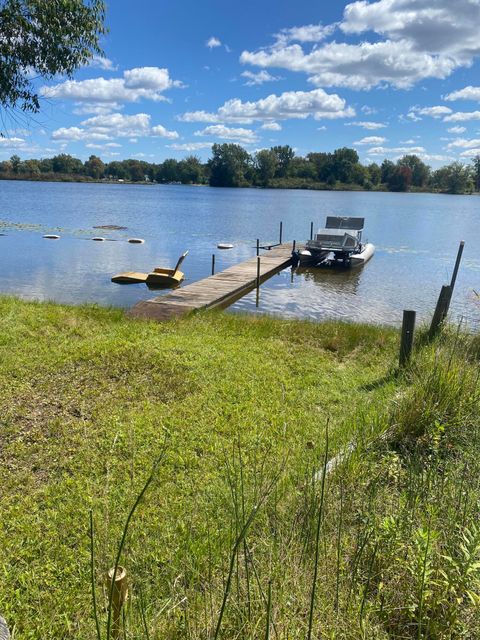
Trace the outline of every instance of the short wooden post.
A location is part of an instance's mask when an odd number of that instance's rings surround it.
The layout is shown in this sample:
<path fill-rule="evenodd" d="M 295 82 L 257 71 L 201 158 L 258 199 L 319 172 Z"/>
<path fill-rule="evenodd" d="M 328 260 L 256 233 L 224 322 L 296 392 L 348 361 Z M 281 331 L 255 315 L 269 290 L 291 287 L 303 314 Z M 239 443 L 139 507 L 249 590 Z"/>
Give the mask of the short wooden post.
<path fill-rule="evenodd" d="M 256 244 L 256 255 L 259 256 L 259 251 L 260 247 L 259 243 L 259 239 L 257 237 Z"/>
<path fill-rule="evenodd" d="M 403 367 L 409 360 L 412 352 L 416 317 L 416 312 L 412 310 L 403 310 L 403 317 L 401 335 L 399 362 L 400 367 Z"/>
<path fill-rule="evenodd" d="M 279 244 L 282 244 L 283 228 L 283 223 L 281 220 L 280 224 L 279 239 Z"/>
<path fill-rule="evenodd" d="M 260 261 L 261 259 L 259 255 L 257 258 L 257 270 L 256 285 L 257 289 L 259 288 L 260 284 Z"/>
<path fill-rule="evenodd" d="M 313 240 L 313 226 L 314 224 L 312 220 L 310 227 L 310 240 Z"/>
<path fill-rule="evenodd" d="M 450 285 L 453 295 L 453 292 L 455 285 L 460 264 L 464 248 L 465 241 L 464 243 L 463 239 L 460 243 L 453 272 Z"/>
<path fill-rule="evenodd" d="M 127 573 L 123 567 L 118 566 L 115 578 L 114 577 L 115 568 L 111 568 L 108 572 L 108 580 L 109 588 L 112 589 L 112 583 L 113 581 L 112 602 L 112 638 L 116 640 L 120 637 L 121 621 L 121 610 L 128 596 Z"/>
<path fill-rule="evenodd" d="M 212 262 L 211 271 L 211 275 L 214 275 L 215 271 L 215 254 L 212 254 Z"/>
<path fill-rule="evenodd" d="M 450 285 L 443 285 L 441 290 L 439 296 L 429 331 L 429 338 L 432 339 L 437 333 L 446 318 L 451 297 L 452 290 Z"/>

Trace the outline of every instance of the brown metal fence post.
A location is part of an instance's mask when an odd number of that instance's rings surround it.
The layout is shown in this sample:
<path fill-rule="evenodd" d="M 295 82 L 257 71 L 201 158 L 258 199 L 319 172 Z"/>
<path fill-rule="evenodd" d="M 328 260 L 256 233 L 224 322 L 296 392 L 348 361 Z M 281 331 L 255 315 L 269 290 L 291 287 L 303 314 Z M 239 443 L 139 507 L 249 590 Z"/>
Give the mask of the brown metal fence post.
<path fill-rule="evenodd" d="M 400 367 L 402 367 L 409 361 L 413 347 L 414 333 L 415 328 L 416 312 L 412 310 L 403 310 L 403 316 L 400 347 L 399 362 Z"/>
<path fill-rule="evenodd" d="M 429 338 L 432 339 L 438 332 L 447 315 L 452 292 L 452 289 L 450 285 L 443 285 L 441 290 L 439 296 L 429 331 Z"/>

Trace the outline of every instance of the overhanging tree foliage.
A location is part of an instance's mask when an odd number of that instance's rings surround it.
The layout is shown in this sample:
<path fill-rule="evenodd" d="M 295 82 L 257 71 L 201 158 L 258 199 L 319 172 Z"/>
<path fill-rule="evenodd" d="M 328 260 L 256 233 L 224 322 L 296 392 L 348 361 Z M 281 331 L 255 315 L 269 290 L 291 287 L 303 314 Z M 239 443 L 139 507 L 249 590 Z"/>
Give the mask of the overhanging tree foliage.
<path fill-rule="evenodd" d="M 27 112 L 38 112 L 40 107 L 38 93 L 32 80 L 36 75 L 48 79 L 59 73 L 70 77 L 76 69 L 85 64 L 96 54 L 101 54 L 99 39 L 104 32 L 105 6 L 104 0 L 0 0 L 0 107 L 5 110 L 18 109 Z"/>

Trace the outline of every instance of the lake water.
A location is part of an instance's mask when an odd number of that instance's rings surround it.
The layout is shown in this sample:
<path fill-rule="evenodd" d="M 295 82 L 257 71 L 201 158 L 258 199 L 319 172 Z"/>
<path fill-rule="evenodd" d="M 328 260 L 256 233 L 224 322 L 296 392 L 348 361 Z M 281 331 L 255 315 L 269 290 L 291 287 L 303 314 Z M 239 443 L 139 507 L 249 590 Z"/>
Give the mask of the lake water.
<path fill-rule="evenodd" d="M 313 269 L 299 273 L 286 269 L 261 286 L 258 309 L 254 291 L 231 306 L 232 310 L 295 317 L 348 319 L 399 325 L 403 308 L 415 309 L 422 320 L 430 317 L 441 285 L 449 282 L 459 242 L 464 238 L 466 245 L 452 307 L 454 317 L 480 318 L 474 291 L 480 291 L 480 200 L 477 196 L 243 189 L 223 189 L 167 185 L 83 184 L 0 181 L 0 232 L 6 234 L 0 237 L 0 293 L 14 294 L 26 299 L 54 300 L 65 303 L 94 302 L 103 305 L 130 307 L 137 301 L 161 294 L 141 284 L 122 286 L 110 282 L 112 274 L 132 270 L 149 272 L 154 266 L 173 266 L 181 252 L 190 250 L 183 268 L 187 277 L 185 284 L 210 275 L 212 253 L 216 253 L 216 271 L 255 255 L 255 238 L 264 243 L 278 242 L 279 222 L 283 221 L 283 240 L 305 241 L 309 236 L 311 220 L 316 228 L 323 225 L 326 215 L 363 216 L 367 219 L 364 237 L 376 245 L 375 257 L 363 268 L 347 272 Z M 94 226 L 112 224 L 128 227 L 122 231 L 98 230 Z M 234 244 L 233 250 L 221 251 L 215 247 L 220 241 Z M 142 246 L 126 243 L 129 237 L 145 238 Z M 58 233 L 60 240 L 45 240 L 44 233 Z M 95 242 L 90 239 L 99 234 L 113 241 Z"/>

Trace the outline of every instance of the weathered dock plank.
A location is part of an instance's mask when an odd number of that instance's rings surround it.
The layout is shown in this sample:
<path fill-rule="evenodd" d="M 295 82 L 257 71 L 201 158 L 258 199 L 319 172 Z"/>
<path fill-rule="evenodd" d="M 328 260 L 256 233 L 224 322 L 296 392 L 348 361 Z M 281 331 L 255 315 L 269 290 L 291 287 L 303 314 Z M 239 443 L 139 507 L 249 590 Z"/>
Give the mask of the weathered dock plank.
<path fill-rule="evenodd" d="M 163 321 L 183 316 L 196 311 L 212 308 L 227 304 L 229 300 L 240 297 L 242 292 L 246 293 L 256 285 L 257 273 L 257 257 L 255 256 L 245 261 L 232 266 L 214 275 L 175 290 L 168 294 L 158 296 L 148 300 L 138 302 L 128 313 L 129 317 L 142 318 Z M 292 243 L 280 245 L 260 256 L 260 281 L 264 281 L 291 263 Z"/>

